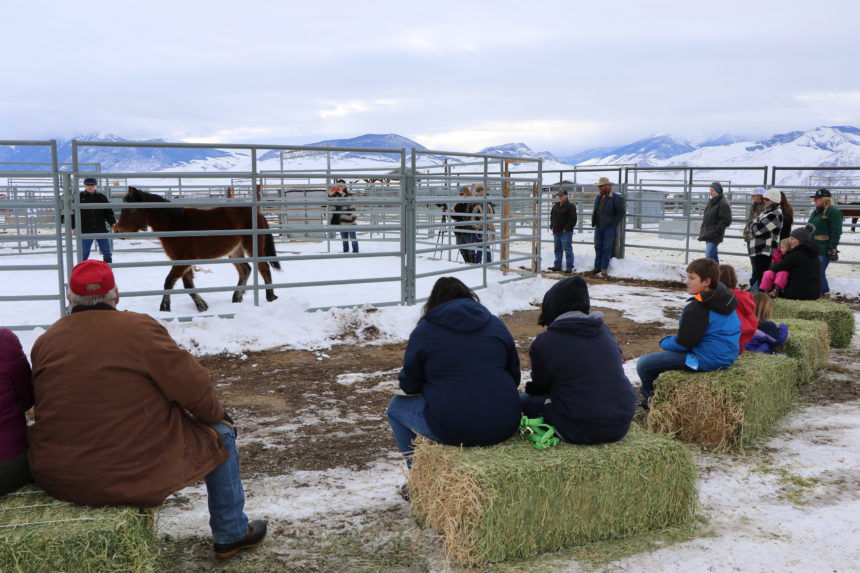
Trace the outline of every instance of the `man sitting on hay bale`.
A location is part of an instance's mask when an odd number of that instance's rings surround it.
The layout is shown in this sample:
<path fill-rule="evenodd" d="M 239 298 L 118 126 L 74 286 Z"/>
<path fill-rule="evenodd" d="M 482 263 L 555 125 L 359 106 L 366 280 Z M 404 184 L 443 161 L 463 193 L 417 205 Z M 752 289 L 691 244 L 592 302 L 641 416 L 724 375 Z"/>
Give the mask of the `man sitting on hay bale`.
<path fill-rule="evenodd" d="M 741 324 L 736 312 L 738 301 L 729 289 L 719 281 L 719 266 L 712 260 L 703 258 L 692 261 L 687 268 L 687 292 L 693 296 L 685 308 L 680 319 L 678 336 L 666 336 L 660 342 L 660 347 L 665 351 L 644 355 L 637 362 L 637 369 L 642 385 L 643 407 L 647 409 L 649 400 L 654 391 L 654 382 L 661 373 L 671 370 L 697 371 L 704 372 L 725 368 L 732 364 L 738 356 Z"/>
<path fill-rule="evenodd" d="M 69 282 L 71 314 L 58 320 L 36 342 L 32 350 L 35 423 L 28 432 L 30 470 L 37 484 L 54 497 L 87 506 L 124 505 L 146 508 L 157 507 L 172 493 L 205 478 L 215 554 L 221 560 L 260 543 L 267 533 L 266 521 L 249 522 L 244 512 L 244 496 L 232 422 L 217 398 L 209 373 L 190 353 L 178 347 L 162 325 L 147 315 L 116 310 L 119 297 L 111 267 L 100 261 L 85 261 L 73 268 Z"/>
<path fill-rule="evenodd" d="M 547 331 L 538 335 L 530 347 L 532 381 L 526 384 L 526 393 L 521 395 L 523 410 L 528 418 L 543 417 L 547 423 L 553 426 L 563 440 L 570 443 L 587 445 L 614 442 L 623 438 L 629 430 L 636 407 L 636 394 L 624 372 L 621 349 L 613 334 L 603 321 L 601 312 L 591 313 L 587 283 L 580 277 L 571 277 L 558 282 L 544 296 L 539 323 L 547 327 Z M 579 358 L 575 361 L 570 359 L 571 348 L 575 350 Z"/>

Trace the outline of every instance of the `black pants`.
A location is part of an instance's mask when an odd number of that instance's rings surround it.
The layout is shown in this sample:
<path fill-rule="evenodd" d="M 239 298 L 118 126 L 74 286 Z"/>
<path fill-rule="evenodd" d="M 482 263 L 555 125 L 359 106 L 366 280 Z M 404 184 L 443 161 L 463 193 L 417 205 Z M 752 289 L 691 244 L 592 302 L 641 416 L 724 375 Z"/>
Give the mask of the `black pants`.
<path fill-rule="evenodd" d="M 0 463 L 0 496 L 14 491 L 32 481 L 28 468 L 27 457 L 26 451 L 18 456 Z"/>
<path fill-rule="evenodd" d="M 771 255 L 758 255 L 750 257 L 752 268 L 752 275 L 750 281 L 750 287 L 758 287 L 761 281 L 764 272 L 768 270 L 772 261 Z"/>

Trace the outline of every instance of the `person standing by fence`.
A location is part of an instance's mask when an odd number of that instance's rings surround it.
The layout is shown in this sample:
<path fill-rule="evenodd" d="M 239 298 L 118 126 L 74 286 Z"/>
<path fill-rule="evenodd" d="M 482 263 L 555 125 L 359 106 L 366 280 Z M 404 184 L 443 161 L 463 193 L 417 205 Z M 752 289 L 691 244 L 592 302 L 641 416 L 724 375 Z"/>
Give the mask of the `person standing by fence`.
<path fill-rule="evenodd" d="M 475 221 L 475 228 L 478 234 L 475 237 L 475 243 L 482 243 L 493 240 L 495 231 L 495 225 L 491 222 L 495 213 L 493 203 L 487 200 L 483 202 L 474 203 L 472 211 Z M 486 252 L 486 263 L 492 263 L 492 245 L 485 245 L 478 247 L 475 251 L 475 262 L 479 264 L 482 262 L 484 252 Z M 474 195 L 479 198 L 484 198 L 484 186 L 481 182 L 474 185 Z"/>
<path fill-rule="evenodd" d="M 109 232 L 116 221 L 113 210 L 109 208 L 103 209 L 81 209 L 81 226 L 80 230 L 82 234 Z M 89 177 L 84 180 L 84 191 L 79 194 L 79 200 L 81 204 L 103 203 L 110 204 L 109 198 L 96 190 L 97 182 L 95 178 Z M 107 238 L 92 239 L 84 237 L 81 241 L 81 260 L 88 260 L 93 241 L 96 241 L 105 263 L 112 263 L 112 256 L 110 242 Z M 73 215 L 71 228 L 76 229 L 76 222 Z"/>
<path fill-rule="evenodd" d="M 705 257 L 714 261 L 719 265 L 718 246 L 724 239 L 725 231 L 732 223 L 731 207 L 725 197 L 721 183 L 713 182 L 710 186 L 709 190 L 711 197 L 704 211 L 698 241 L 704 241 L 706 245 L 705 252 Z"/>
<path fill-rule="evenodd" d="M 594 236 L 595 259 L 594 268 L 590 274 L 595 275 L 602 273 L 605 277 L 608 273 L 608 269 L 618 228 L 625 214 L 625 200 L 621 195 L 612 191 L 613 184 L 607 177 L 601 177 L 598 181 L 597 186 L 599 193 L 595 200 L 591 226 L 595 229 Z"/>
<path fill-rule="evenodd" d="M 334 207 L 334 211 L 330 220 L 330 225 L 355 225 L 357 218 L 356 210 L 354 205 L 345 203 L 339 203 Z M 352 240 L 352 253 L 359 253 L 356 231 L 340 231 L 340 236 L 343 241 L 343 252 L 348 253 L 350 240 Z M 346 184 L 345 180 L 339 178 L 337 181 L 338 185 L 332 188 L 329 192 L 329 197 L 342 198 L 353 197 Z"/>
<path fill-rule="evenodd" d="M 780 208 L 781 195 L 779 190 L 773 188 L 764 192 L 764 209 L 753 221 L 749 223 L 747 229 L 751 238 L 747 243 L 752 269 L 752 276 L 750 280 L 750 290 L 757 289 L 761 281 L 764 272 L 770 268 L 772 255 L 779 245 L 779 238 L 782 227 L 783 217 Z"/>
<path fill-rule="evenodd" d="M 452 211 L 451 218 L 455 223 L 455 229 L 454 233 L 455 239 L 457 245 L 462 245 L 459 250 L 464 262 L 470 264 L 474 263 L 474 250 L 465 247 L 472 243 L 474 236 L 469 222 L 472 218 L 471 213 L 472 204 L 464 202 L 458 202 L 453 206 Z M 471 188 L 465 186 L 460 189 L 459 196 L 462 198 L 467 198 L 472 196 Z"/>
<path fill-rule="evenodd" d="M 821 297 L 830 298 L 830 290 L 826 275 L 826 270 L 831 261 L 838 261 L 838 248 L 842 231 L 843 215 L 836 205 L 832 201 L 831 193 L 828 189 L 820 188 L 812 197 L 815 207 L 809 218 L 808 223 L 813 226 L 812 238 L 821 250 L 819 254 L 821 281 Z"/>
<path fill-rule="evenodd" d="M 574 255 L 572 249 L 572 239 L 573 229 L 577 221 L 577 214 L 576 207 L 568 200 L 568 191 L 561 189 L 557 194 L 558 202 L 553 205 L 550 215 L 550 226 L 554 239 L 554 265 L 547 270 L 557 272 L 562 270 L 562 262 L 563 254 L 567 264 L 564 268 L 564 274 L 572 274 L 574 266 Z"/>

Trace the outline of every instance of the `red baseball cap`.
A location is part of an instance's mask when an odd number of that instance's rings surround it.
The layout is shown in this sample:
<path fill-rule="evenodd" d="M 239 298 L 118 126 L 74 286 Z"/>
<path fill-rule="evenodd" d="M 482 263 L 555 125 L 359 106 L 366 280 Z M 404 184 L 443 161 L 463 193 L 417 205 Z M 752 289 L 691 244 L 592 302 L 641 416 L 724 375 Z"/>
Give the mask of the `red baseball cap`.
<path fill-rule="evenodd" d="M 75 294 L 82 296 L 91 296 L 104 294 L 110 291 L 115 285 L 115 278 L 109 265 L 103 262 L 94 260 L 86 260 L 75 266 L 72 270 L 69 282 L 70 290 Z"/>

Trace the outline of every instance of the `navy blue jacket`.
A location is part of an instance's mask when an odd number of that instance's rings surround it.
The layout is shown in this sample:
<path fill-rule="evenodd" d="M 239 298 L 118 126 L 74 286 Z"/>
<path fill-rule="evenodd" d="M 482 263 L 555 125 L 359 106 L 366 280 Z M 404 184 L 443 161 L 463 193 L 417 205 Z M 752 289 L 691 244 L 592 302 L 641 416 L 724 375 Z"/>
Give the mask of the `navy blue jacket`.
<path fill-rule="evenodd" d="M 566 441 L 581 443 L 597 443 L 620 440 L 629 429 L 636 406 L 636 394 L 624 372 L 621 349 L 613 334 L 603 321 L 600 313 L 585 314 L 576 311 L 563 314 L 551 323 L 546 331 L 537 336 L 530 349 L 533 382 L 527 384 L 526 391 L 531 394 L 547 394 L 551 401 L 544 406 L 544 419 L 554 427 Z"/>
<path fill-rule="evenodd" d="M 605 229 L 611 226 L 617 226 L 622 220 L 625 214 L 626 208 L 624 199 L 619 193 L 612 192 L 606 197 L 600 213 L 598 213 L 598 207 L 600 203 L 601 196 L 599 193 L 595 199 L 593 210 L 591 226 L 601 229 Z"/>
<path fill-rule="evenodd" d="M 478 446 L 497 444 L 509 438 L 519 429 L 520 403 L 517 389 L 520 381 L 520 364 L 513 338 L 504 324 L 479 303 L 467 298 L 460 298 L 443 303 L 430 311 L 418 324 L 409 337 L 402 370 L 399 375 L 401 389 L 410 394 L 423 394 L 426 401 L 424 416 L 431 431 L 443 443 L 451 445 Z"/>

